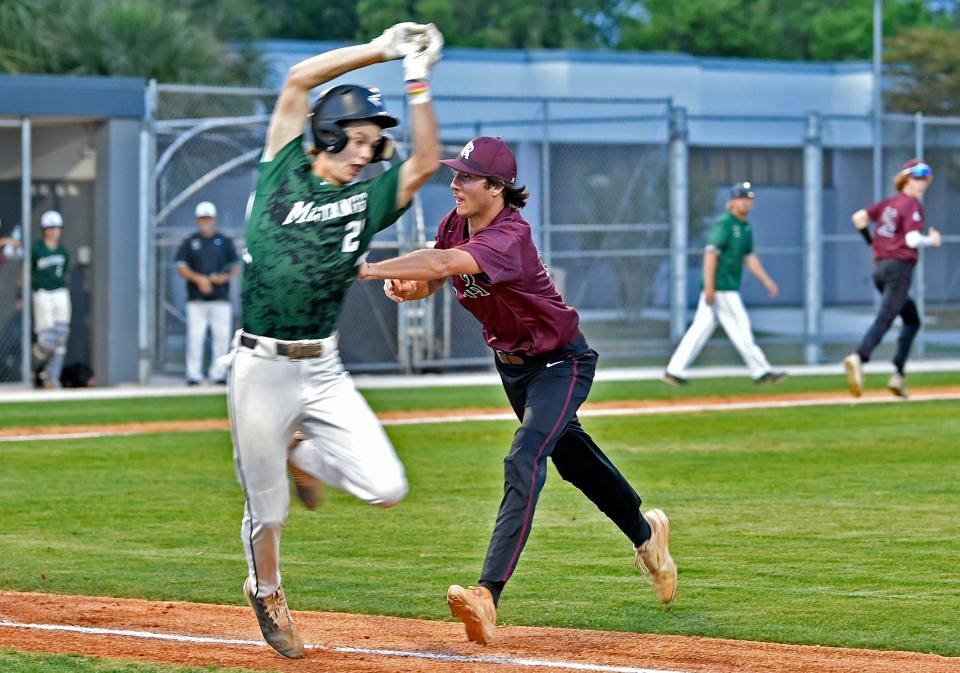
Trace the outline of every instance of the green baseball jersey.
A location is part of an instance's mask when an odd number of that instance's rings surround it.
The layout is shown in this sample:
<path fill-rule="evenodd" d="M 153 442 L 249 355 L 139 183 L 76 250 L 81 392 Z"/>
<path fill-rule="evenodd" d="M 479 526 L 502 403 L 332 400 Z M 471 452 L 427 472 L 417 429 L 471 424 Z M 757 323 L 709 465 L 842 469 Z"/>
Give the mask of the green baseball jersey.
<path fill-rule="evenodd" d="M 245 270 L 242 297 L 244 330 L 252 334 L 287 340 L 317 339 L 329 336 L 335 329 L 346 292 L 355 279 L 357 265 L 370 246 L 373 235 L 396 221 L 406 208 L 397 208 L 396 203 L 400 165 L 395 166 L 375 179 L 346 185 L 331 184 L 313 174 L 301 138 L 297 137 L 282 148 L 270 162 L 261 163 L 254 199 L 246 226 Z"/>
<path fill-rule="evenodd" d="M 732 214 L 728 213 L 715 222 L 708 239 L 706 250 L 718 253 L 718 258 L 715 281 L 715 290 L 720 291 L 739 291 L 740 287 L 744 257 L 753 252 L 752 231 L 749 222 L 740 220 Z"/>
<path fill-rule="evenodd" d="M 31 249 L 32 265 L 32 274 L 31 285 L 34 290 L 53 290 L 64 288 L 66 277 L 69 267 L 69 253 L 62 244 L 53 249 L 48 248 L 44 241 L 35 241 Z"/>

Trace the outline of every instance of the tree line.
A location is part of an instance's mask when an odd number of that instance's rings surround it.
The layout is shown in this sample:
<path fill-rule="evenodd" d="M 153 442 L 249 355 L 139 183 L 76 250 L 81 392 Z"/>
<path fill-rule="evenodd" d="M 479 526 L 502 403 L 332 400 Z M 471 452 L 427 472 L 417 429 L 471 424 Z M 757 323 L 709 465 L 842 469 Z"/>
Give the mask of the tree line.
<path fill-rule="evenodd" d="M 259 39 L 288 39 L 343 41 L 367 40 L 398 20 L 432 21 L 442 29 L 448 46 L 526 49 L 585 49 L 683 52 L 699 56 L 815 61 L 869 60 L 872 53 L 872 0 L 541 0 L 464 0 L 458 3 L 447 0 L 241 0 L 0 0 L 0 73 L 49 73 L 136 76 L 168 82 L 261 85 L 266 71 L 255 45 Z M 960 0 L 884 0 L 884 45 L 888 109 L 935 114 L 960 114 Z"/>

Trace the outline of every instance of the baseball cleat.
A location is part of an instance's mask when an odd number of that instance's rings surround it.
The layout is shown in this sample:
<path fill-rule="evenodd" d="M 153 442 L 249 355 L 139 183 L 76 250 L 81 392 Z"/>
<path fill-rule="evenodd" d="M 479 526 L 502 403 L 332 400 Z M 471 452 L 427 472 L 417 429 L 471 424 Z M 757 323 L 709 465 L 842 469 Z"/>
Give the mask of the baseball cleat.
<path fill-rule="evenodd" d="M 685 378 L 672 374 L 668 372 L 664 372 L 664 373 L 660 378 L 661 381 L 670 385 L 681 386 L 686 385 L 690 382 Z"/>
<path fill-rule="evenodd" d="M 250 578 L 248 577 L 244 584 L 244 594 L 255 613 L 264 639 L 274 650 L 284 657 L 291 659 L 295 659 L 303 657 L 305 653 L 304 645 L 296 631 L 295 625 L 286 603 L 282 586 L 268 598 L 256 598 Z"/>
<path fill-rule="evenodd" d="M 458 618 L 463 622 L 468 639 L 482 645 L 487 644 L 495 638 L 496 610 L 492 595 L 486 587 L 470 587 L 466 589 L 458 585 L 452 585 L 447 591 L 447 603 L 452 615 Z"/>
<path fill-rule="evenodd" d="M 292 461 L 288 459 L 288 468 L 293 479 L 297 496 L 306 509 L 313 510 L 324 502 L 325 492 L 322 482 L 310 474 L 294 465 Z M 306 437 L 302 431 L 296 430 L 293 435 L 288 445 L 288 452 L 294 450 Z"/>
<path fill-rule="evenodd" d="M 39 381 L 42 388 L 47 389 L 53 389 L 56 387 L 54 383 L 50 378 L 46 371 L 40 371 L 37 376 Z"/>
<path fill-rule="evenodd" d="M 902 374 L 895 372 L 891 376 L 888 382 L 888 389 L 897 396 L 905 398 L 908 397 L 908 391 L 905 378 Z"/>
<path fill-rule="evenodd" d="M 859 397 L 863 394 L 864 383 L 862 361 L 860 355 L 856 352 L 847 356 L 843 362 L 847 375 L 849 389 L 852 396 Z"/>
<path fill-rule="evenodd" d="M 786 372 L 780 371 L 775 371 L 771 370 L 771 371 L 766 372 L 753 381 L 757 384 L 775 384 L 784 380 L 787 376 Z"/>
<path fill-rule="evenodd" d="M 669 520 L 663 511 L 655 508 L 648 511 L 643 516 L 651 528 L 651 537 L 640 546 L 635 549 L 635 566 L 641 573 L 650 575 L 658 599 L 665 604 L 669 604 L 675 596 L 678 586 L 677 567 L 668 550 L 669 536 Z"/>

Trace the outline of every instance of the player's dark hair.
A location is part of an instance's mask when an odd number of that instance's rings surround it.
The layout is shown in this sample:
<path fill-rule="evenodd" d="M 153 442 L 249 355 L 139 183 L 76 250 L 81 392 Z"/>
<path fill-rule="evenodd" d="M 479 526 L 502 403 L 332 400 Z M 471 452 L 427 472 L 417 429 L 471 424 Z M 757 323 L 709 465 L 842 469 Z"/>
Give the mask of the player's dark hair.
<path fill-rule="evenodd" d="M 508 184 L 502 180 L 492 177 L 486 177 L 486 186 L 488 189 L 496 186 L 502 186 L 505 205 L 514 209 L 522 209 L 526 204 L 530 195 L 525 185 L 516 186 Z"/>

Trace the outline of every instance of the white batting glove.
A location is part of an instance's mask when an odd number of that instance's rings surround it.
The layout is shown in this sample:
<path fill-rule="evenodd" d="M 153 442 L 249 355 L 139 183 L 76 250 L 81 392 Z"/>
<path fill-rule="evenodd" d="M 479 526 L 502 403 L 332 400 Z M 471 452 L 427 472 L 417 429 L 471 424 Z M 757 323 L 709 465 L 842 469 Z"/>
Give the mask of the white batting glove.
<path fill-rule="evenodd" d="M 428 41 L 426 37 L 428 26 L 411 22 L 402 22 L 394 25 L 387 29 L 370 43 L 380 48 L 385 60 L 397 60 L 424 48 Z"/>
<path fill-rule="evenodd" d="M 420 43 L 423 47 L 418 51 L 405 55 L 403 61 L 405 81 L 429 79 L 430 72 L 442 56 L 442 49 L 444 42 L 442 35 L 433 23 L 425 25 L 425 31 L 420 38 Z"/>

